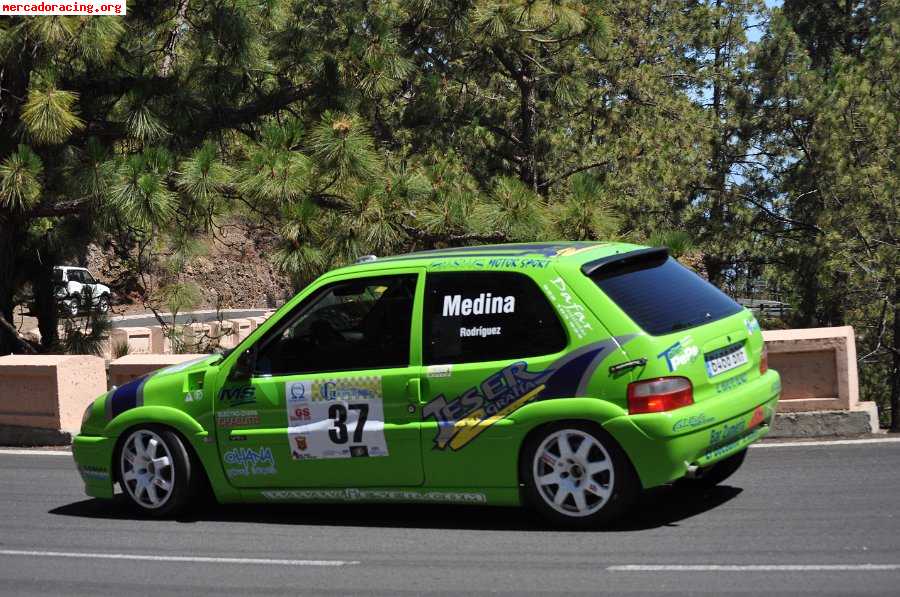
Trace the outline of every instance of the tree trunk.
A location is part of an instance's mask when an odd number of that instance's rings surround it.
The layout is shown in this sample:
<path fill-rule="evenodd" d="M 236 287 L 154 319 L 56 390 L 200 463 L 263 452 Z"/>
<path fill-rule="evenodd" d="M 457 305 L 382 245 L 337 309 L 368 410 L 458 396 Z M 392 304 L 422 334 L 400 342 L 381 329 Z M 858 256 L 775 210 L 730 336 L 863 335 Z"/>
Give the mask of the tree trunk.
<path fill-rule="evenodd" d="M 893 323 L 891 382 L 891 393 L 890 397 L 891 413 L 891 431 L 896 432 L 900 432 L 900 279 L 895 278 Z"/>
<path fill-rule="evenodd" d="M 522 158 L 519 170 L 521 180 L 536 192 L 539 190 L 535 150 L 537 100 L 536 91 L 536 83 L 530 67 L 524 62 L 518 82 L 520 93 L 520 135 L 522 152 L 521 157 Z"/>
<path fill-rule="evenodd" d="M 17 286 L 15 261 L 17 253 L 16 248 L 18 244 L 20 226 L 14 217 L 8 215 L 6 219 L 0 214 L 0 314 L 8 322 L 14 325 L 14 296 Z M 20 344 L 16 337 L 4 328 L 0 330 L 0 356 L 7 355 L 19 348 Z"/>
<path fill-rule="evenodd" d="M 32 285 L 34 290 L 35 308 L 35 314 L 38 319 L 42 348 L 48 350 L 54 348 L 58 342 L 58 307 L 52 273 L 52 263 L 41 266 L 35 273 Z"/>
<path fill-rule="evenodd" d="M 168 77 L 172 72 L 177 56 L 177 49 L 181 39 L 187 31 L 186 13 L 189 4 L 188 0 L 181 0 L 178 6 L 174 25 L 170 33 L 163 52 L 164 56 L 159 72 L 161 77 Z"/>

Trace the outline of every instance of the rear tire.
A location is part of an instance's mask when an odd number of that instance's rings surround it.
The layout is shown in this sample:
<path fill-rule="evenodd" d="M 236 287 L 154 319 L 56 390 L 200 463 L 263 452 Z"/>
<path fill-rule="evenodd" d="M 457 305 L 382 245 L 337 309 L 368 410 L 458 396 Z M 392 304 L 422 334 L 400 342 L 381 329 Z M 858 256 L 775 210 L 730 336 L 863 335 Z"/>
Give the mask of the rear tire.
<path fill-rule="evenodd" d="M 611 522 L 624 514 L 634 501 L 641 486 L 628 458 L 612 437 L 597 425 L 585 422 L 561 422 L 549 425 L 531 436 L 524 447 L 520 464 L 526 502 L 545 519 L 554 525 L 577 529 L 588 529 Z"/>
<path fill-rule="evenodd" d="M 168 429 L 154 426 L 147 426 L 130 430 L 121 444 L 116 455 L 119 481 L 123 491 L 131 505 L 140 512 L 155 517 L 166 517 L 183 513 L 197 493 L 202 473 L 178 434 Z"/>
<path fill-rule="evenodd" d="M 102 314 L 104 314 L 108 312 L 110 308 L 110 302 L 108 294 L 102 294 L 97 300 L 97 311 Z"/>
<path fill-rule="evenodd" d="M 744 450 L 710 466 L 702 471 L 701 477 L 690 479 L 684 479 L 684 484 L 694 487 L 707 489 L 719 485 L 735 473 L 742 465 L 747 455 L 746 447 Z"/>

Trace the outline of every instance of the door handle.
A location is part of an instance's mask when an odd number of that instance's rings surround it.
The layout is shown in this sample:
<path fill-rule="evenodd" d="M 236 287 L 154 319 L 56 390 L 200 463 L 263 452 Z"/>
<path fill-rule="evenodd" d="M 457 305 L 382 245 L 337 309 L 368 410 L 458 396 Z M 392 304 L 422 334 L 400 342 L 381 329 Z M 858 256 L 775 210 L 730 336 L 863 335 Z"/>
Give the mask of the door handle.
<path fill-rule="evenodd" d="M 412 404 L 418 405 L 421 401 L 421 380 L 418 378 L 412 378 L 407 381 L 406 392 L 408 401 Z"/>

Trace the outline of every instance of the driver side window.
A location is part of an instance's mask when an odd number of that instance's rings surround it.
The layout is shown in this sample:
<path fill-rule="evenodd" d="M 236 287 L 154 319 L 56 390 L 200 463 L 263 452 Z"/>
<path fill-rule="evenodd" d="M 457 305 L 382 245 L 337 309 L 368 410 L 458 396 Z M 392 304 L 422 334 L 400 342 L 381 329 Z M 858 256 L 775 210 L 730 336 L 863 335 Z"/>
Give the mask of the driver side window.
<path fill-rule="evenodd" d="M 358 279 L 338 282 L 327 286 L 302 303 L 293 315 L 286 317 L 287 323 L 274 329 L 272 334 L 262 339 L 256 361 L 255 376 L 283 375 L 396 367 L 408 366 L 410 332 L 417 276 L 412 274 Z"/>

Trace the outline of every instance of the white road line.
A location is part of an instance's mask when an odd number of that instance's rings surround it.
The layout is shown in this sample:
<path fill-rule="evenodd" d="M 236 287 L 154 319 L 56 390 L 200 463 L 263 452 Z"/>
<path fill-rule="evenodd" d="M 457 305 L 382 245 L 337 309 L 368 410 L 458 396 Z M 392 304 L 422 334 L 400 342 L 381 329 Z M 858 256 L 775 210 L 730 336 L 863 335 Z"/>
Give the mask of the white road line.
<path fill-rule="evenodd" d="M 707 572 L 758 571 L 775 572 L 812 571 L 895 571 L 900 570 L 900 564 L 806 564 L 802 565 L 616 565 L 607 567 L 607 571 L 618 572 L 666 572 L 670 571 Z"/>
<path fill-rule="evenodd" d="M 35 455 L 58 456 L 65 456 L 72 457 L 72 451 L 52 450 L 38 450 L 16 449 L 0 449 L 0 455 Z"/>
<path fill-rule="evenodd" d="M 884 443 L 900 443 L 900 437 L 887 437 L 883 438 L 862 439 L 848 440 L 831 440 L 809 441 L 760 443 L 752 444 L 751 448 L 767 448 L 790 447 L 824 446 L 839 445 L 875 444 Z"/>
<path fill-rule="evenodd" d="M 213 557 L 187 556 L 170 556 L 131 554 L 116 554 L 25 550 L 0 550 L 0 556 L 18 556 L 87 559 L 130 560 L 164 562 L 235 564 L 288 566 L 320 566 L 331 567 L 360 564 L 358 561 L 330 560 L 302 560 L 280 559 Z"/>

